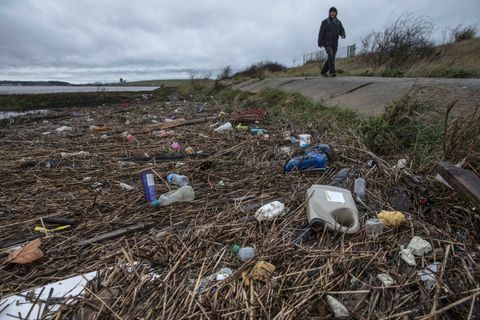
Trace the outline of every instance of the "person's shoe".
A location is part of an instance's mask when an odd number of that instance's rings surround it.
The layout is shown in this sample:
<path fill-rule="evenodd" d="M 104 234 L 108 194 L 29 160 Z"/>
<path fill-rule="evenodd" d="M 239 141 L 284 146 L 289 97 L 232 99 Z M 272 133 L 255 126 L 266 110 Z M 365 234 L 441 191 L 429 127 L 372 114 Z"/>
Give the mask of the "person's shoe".
<path fill-rule="evenodd" d="M 329 75 L 331 76 L 329 77 L 336 77 L 336 74 L 334 73 Z"/>
<path fill-rule="evenodd" d="M 321 75 L 324 77 L 328 77 L 328 74 L 325 72 L 326 73 L 322 72 Z"/>

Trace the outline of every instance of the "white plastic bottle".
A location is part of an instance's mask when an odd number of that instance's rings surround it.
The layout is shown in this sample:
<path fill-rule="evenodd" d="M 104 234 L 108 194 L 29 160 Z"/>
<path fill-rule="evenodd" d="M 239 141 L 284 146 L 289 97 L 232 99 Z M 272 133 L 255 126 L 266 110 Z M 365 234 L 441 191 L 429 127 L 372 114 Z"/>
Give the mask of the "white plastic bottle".
<path fill-rule="evenodd" d="M 171 191 L 161 195 L 158 200 L 152 202 L 153 207 L 154 206 L 164 206 L 177 202 L 186 202 L 193 201 L 195 197 L 195 193 L 193 188 L 192 187 L 187 185 L 188 186 L 183 186 L 180 188 L 176 190 Z"/>
<path fill-rule="evenodd" d="M 182 187 L 183 186 L 189 185 L 189 180 L 187 176 L 172 173 L 167 176 L 167 180 L 170 184 L 174 184 Z"/>

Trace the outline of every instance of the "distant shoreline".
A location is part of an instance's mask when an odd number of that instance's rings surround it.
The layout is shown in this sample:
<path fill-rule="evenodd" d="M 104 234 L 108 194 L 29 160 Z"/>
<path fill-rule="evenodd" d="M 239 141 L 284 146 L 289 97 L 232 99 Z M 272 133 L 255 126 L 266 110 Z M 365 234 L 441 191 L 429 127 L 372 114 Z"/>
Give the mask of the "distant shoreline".
<path fill-rule="evenodd" d="M 58 86 L 81 87 L 86 87 L 84 86 L 93 87 L 126 87 L 130 86 L 153 87 L 167 86 L 168 87 L 181 85 L 186 83 L 190 81 L 190 79 L 164 79 L 160 80 L 145 80 L 126 82 L 97 83 L 73 83 L 62 81 L 47 80 L 39 81 L 32 81 L 0 80 L 0 87 L 7 86 Z"/>
<path fill-rule="evenodd" d="M 131 86 L 127 83 L 114 83 L 98 84 L 92 83 L 80 84 L 76 84 L 67 82 L 53 81 L 0 81 L 0 87 L 5 86 L 71 86 L 75 87 L 94 86 L 98 87 L 111 86 Z M 155 86 L 153 85 L 144 85 L 145 87 L 150 86 Z"/>
<path fill-rule="evenodd" d="M 0 88 L 0 95 L 27 94 L 27 95 L 36 94 L 44 94 L 67 93 L 91 93 L 114 92 L 150 92 L 159 88 L 159 86 L 139 86 L 103 85 L 99 86 L 85 85 L 47 85 L 34 85 L 30 86 L 24 85 L 2 85 Z"/>

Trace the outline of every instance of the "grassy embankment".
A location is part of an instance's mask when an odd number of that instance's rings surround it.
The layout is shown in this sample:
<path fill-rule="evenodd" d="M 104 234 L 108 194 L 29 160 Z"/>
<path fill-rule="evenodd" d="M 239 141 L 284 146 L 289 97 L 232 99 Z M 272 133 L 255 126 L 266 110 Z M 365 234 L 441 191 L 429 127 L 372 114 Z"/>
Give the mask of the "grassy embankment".
<path fill-rule="evenodd" d="M 380 156 L 391 159 L 408 158 L 417 170 L 431 172 L 435 169 L 433 164 L 440 160 L 446 159 L 454 162 L 464 158 L 476 170 L 480 170 L 480 112 L 473 111 L 455 119 L 448 118 L 446 113 L 438 113 L 435 107 L 423 101 L 407 98 L 388 106 L 386 112 L 380 115 L 369 117 L 344 109 L 326 107 L 310 100 L 300 94 L 285 93 L 274 89 L 267 89 L 255 94 L 237 91 L 230 88 L 217 85 L 194 90 L 190 87 L 184 87 L 179 90 L 185 97 L 193 95 L 194 99 L 201 100 L 208 99 L 214 103 L 224 105 L 229 111 L 253 108 L 268 108 L 270 116 L 279 126 L 297 128 L 297 132 L 304 130 L 315 133 L 317 142 L 335 143 L 360 148 L 365 148 Z"/>
<path fill-rule="evenodd" d="M 361 55 L 354 58 L 346 59 L 337 59 L 337 67 L 339 75 L 358 76 L 384 76 L 425 77 L 455 77 L 459 78 L 472 77 L 480 77 L 480 61 L 479 57 L 480 47 L 480 38 L 465 40 L 436 47 L 430 56 L 422 60 L 408 62 L 402 66 L 394 68 L 390 68 L 385 65 L 373 66 L 367 57 Z M 320 64 L 317 62 L 312 62 L 300 67 L 290 68 L 285 71 L 270 73 L 266 73 L 265 76 L 277 77 L 294 76 L 320 76 Z"/>

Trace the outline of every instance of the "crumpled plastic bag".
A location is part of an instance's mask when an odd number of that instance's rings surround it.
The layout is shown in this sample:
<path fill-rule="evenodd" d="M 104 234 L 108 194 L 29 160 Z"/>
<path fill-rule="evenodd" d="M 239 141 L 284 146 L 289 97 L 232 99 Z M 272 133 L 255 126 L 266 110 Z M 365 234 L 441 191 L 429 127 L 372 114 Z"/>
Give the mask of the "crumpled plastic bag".
<path fill-rule="evenodd" d="M 402 212 L 398 211 L 390 211 L 382 210 L 381 212 L 377 214 L 377 218 L 381 220 L 387 227 L 395 227 L 401 225 L 404 221 L 405 223 L 405 216 Z"/>
<path fill-rule="evenodd" d="M 436 262 L 433 263 L 429 265 L 424 269 L 417 272 L 417 274 L 420 278 L 425 284 L 428 289 L 431 289 L 436 283 L 436 274 L 441 264 L 442 263 Z"/>
<path fill-rule="evenodd" d="M 273 220 L 275 217 L 284 215 L 286 211 L 285 209 L 285 205 L 282 203 L 278 201 L 274 201 L 272 202 L 267 204 L 263 206 L 256 211 L 255 216 L 258 221 L 267 220 Z"/>

